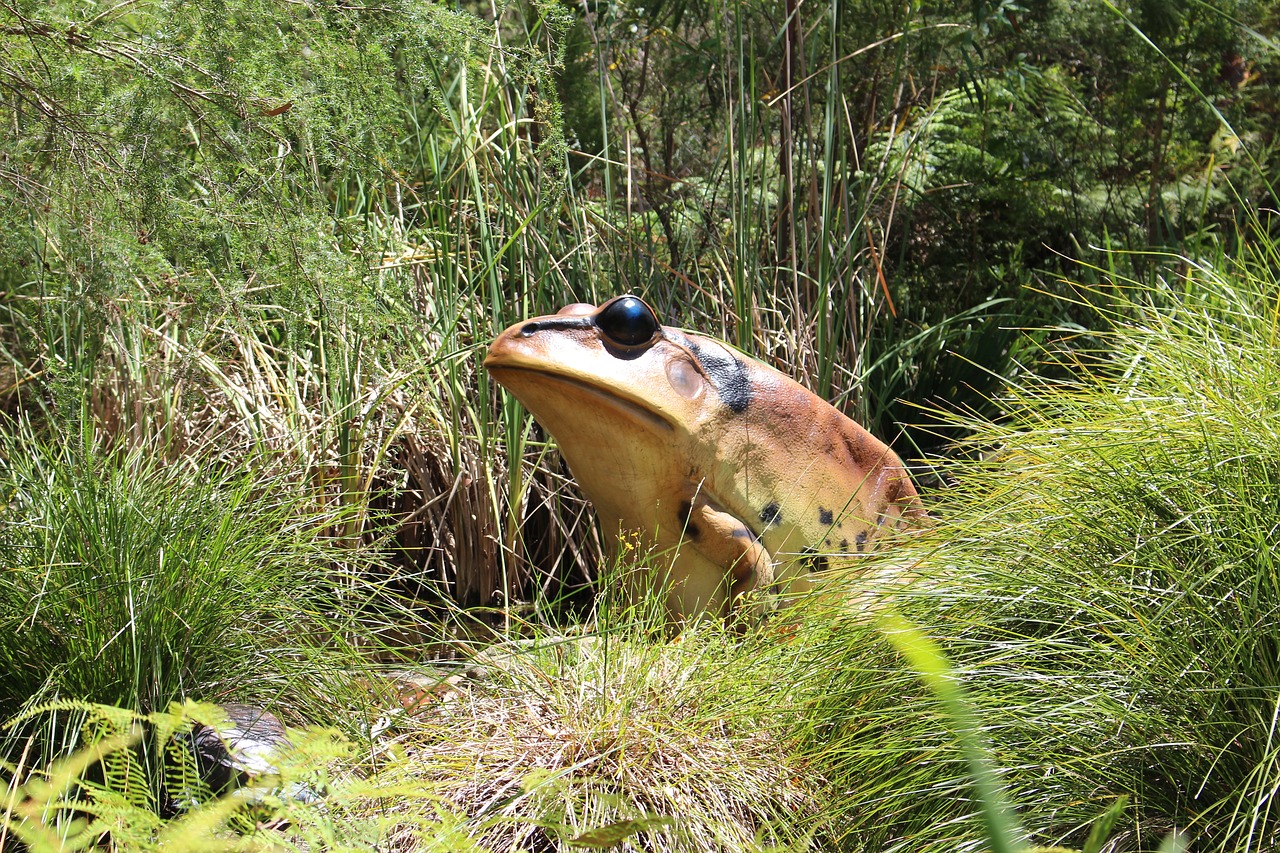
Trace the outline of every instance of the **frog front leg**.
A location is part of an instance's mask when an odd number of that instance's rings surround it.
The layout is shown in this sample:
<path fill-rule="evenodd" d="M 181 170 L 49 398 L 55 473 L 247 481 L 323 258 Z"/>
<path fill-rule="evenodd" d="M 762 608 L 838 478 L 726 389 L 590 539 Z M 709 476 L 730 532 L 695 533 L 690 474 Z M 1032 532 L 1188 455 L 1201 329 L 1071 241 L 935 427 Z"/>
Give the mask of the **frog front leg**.
<path fill-rule="evenodd" d="M 773 559 L 753 531 L 740 519 L 699 493 L 690 501 L 683 501 L 679 507 L 684 539 L 694 546 L 712 565 L 727 567 L 729 594 L 726 604 L 729 616 L 745 607 L 746 623 L 760 622 L 772 608 L 768 594 L 774 582 Z M 759 594 L 748 606 L 740 599 L 753 590 L 758 590 Z"/>

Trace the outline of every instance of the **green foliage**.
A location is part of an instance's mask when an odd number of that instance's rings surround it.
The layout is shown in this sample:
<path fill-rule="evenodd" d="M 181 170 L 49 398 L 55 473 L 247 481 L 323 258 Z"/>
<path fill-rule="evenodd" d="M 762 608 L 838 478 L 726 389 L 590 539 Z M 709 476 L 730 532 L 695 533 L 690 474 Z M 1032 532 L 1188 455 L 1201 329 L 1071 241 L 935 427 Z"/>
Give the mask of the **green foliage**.
<path fill-rule="evenodd" d="M 1274 155 L 1274 43 L 1274 16 L 1252 1 L 1142 5 L 1129 20 L 1114 6 L 1043 1 L 1032 3 L 831 4 L 826 6 L 665 2 L 595 6 L 583 17 L 602 53 L 593 104 L 612 134 L 605 153 L 628 162 L 626 174 L 606 157 L 589 176 L 630 215 L 619 277 L 671 313 L 787 365 L 824 396 L 848 395 L 847 409 L 886 437 L 916 418 L 897 398 L 996 413 L 987 400 L 1022 369 L 1009 326 L 1056 326 L 1088 316 L 1055 296 L 1073 258 L 1106 247 L 1172 246 L 1188 252 L 1256 226 L 1240 213 L 1271 198 L 1269 161 Z M 953 358 L 934 347 L 952 318 L 968 313 L 970 329 Z M 955 436 L 954 429 L 936 426 L 907 436 L 924 447 Z M 1142 255 L 1125 260 L 1143 270 Z"/>
<path fill-rule="evenodd" d="M 0 174 L 6 282 L 0 292 L 6 409 L 21 411 L 41 432 L 84 434 L 89 445 L 132 445 L 176 459 L 192 455 L 238 465 L 247 453 L 304 473 L 317 503 L 340 503 L 346 544 L 385 540 L 370 520 L 389 504 L 416 522 L 400 555 L 407 588 L 488 604 L 497 590 L 526 585 L 529 570 L 494 546 L 496 518 L 503 503 L 478 447 L 490 441 L 490 396 L 466 356 L 491 334 L 492 317 L 524 313 L 524 299 L 507 300 L 512 282 L 543 279 L 555 268 L 539 230 L 555 237 L 565 155 L 550 78 L 566 16 L 551 3 L 515 9 L 496 22 L 427 2 L 351 8 L 324 3 L 229 2 L 200 8 L 150 1 L 103 9 L 90 4 L 0 5 L 6 119 L 0 141 L 17 170 Z M 461 497 L 435 503 L 436 488 Z"/>
<path fill-rule="evenodd" d="M 980 731 L 978 720 L 955 675 L 937 644 L 915 626 L 890 609 L 879 617 L 879 627 L 935 695 L 945 711 L 950 726 L 964 754 L 982 815 L 987 840 L 994 853 L 1013 853 L 1021 848 L 1020 837 L 1023 832 L 997 778 Z"/>
<path fill-rule="evenodd" d="M 1121 13 L 1104 5 L 1049 3 L 1031 4 L 990 33 L 982 62 L 948 87 L 944 77 L 936 96 L 892 142 L 910 162 L 903 201 L 913 232 L 903 257 L 909 297 L 920 301 L 920 311 L 949 311 L 957 294 L 1014 296 L 1020 282 L 998 274 L 1009 267 L 1064 269 L 1054 253 L 1077 253 L 1086 247 L 1180 245 L 1223 223 L 1235 230 L 1234 196 L 1225 184 L 1234 153 L 1214 143 L 1216 135 L 1259 115 L 1242 103 L 1221 63 L 1245 49 L 1246 34 L 1232 23 L 1232 17 L 1250 18 L 1251 4 L 1149 4 L 1130 28 Z M 1148 18 L 1152 19 L 1163 58 L 1145 38 Z"/>
<path fill-rule="evenodd" d="M 354 744 L 331 731 L 293 731 L 294 747 L 272 757 L 279 773 L 217 798 L 199 791 L 194 757 L 175 737 L 198 723 L 216 723 L 218 708 L 191 703 L 144 715 L 109 706 L 64 701 L 35 708 L 8 723 L 9 728 L 57 713 L 83 720 L 83 748 L 26 778 L 29 768 L 2 768 L 10 795 L 0 819 L 0 839 L 16 840 L 34 853 L 98 849 L 105 843 L 120 851 L 183 850 L 366 850 L 394 832 L 429 849 L 450 850 L 442 813 L 432 819 L 434 799 L 426 782 L 407 784 L 390 773 L 353 774 L 351 769 L 358 752 Z M 298 778 L 323 791 L 323 802 L 305 803 L 281 794 Z M 180 794 L 194 799 L 176 819 L 161 820 L 157 799 Z M 379 803 L 391 796 L 401 805 L 391 813 L 379 808 Z M 164 786 L 155 790 L 148 782 L 163 780 Z"/>
<path fill-rule="evenodd" d="M 1274 274 L 1243 264 L 1216 269 L 1194 264 L 1160 291 L 1139 290 L 1127 299 L 1110 341 L 1115 350 L 1069 385 L 1048 383 L 1023 390 L 1010 429 L 988 429 L 980 437 L 1001 446 L 1000 466 L 1019 475 L 990 494 L 982 516 L 1001 526 L 1001 545 L 985 541 L 986 584 L 1040 588 L 1048 593 L 990 608 L 993 630 L 1003 633 L 1011 648 L 1034 649 L 1051 637 L 1061 656 L 1042 655 L 1033 669 L 1046 675 L 1062 666 L 1085 701 L 1072 733 L 1039 722 L 1010 721 L 1038 749 L 1051 737 L 1066 746 L 1091 742 L 1115 755 L 1104 766 L 1087 759 L 1076 765 L 1084 783 L 1133 792 L 1138 813 L 1157 825 L 1186 826 L 1214 849 L 1238 849 L 1274 834 L 1269 813 L 1255 806 L 1274 782 L 1271 738 L 1277 634 L 1273 555 L 1276 503 L 1280 498 L 1275 437 L 1280 414 L 1275 405 L 1276 287 Z M 997 554 L 1015 555 L 1020 572 L 1008 576 Z"/>
<path fill-rule="evenodd" d="M 67 273 L 107 296 L 139 274 L 149 276 L 213 269 L 285 284 L 337 298 L 362 274 L 334 251 L 343 215 L 364 211 L 333 209 L 333 197 L 358 173 L 367 181 L 390 178 L 404 163 L 397 142 L 404 126 L 400 102 L 433 82 L 434 56 L 466 61 L 468 41 L 486 37 L 481 21 L 427 2 L 365 8 L 246 1 L 193 7 L 157 2 L 98 9 L 91 3 L 5 5 L 5 67 L 10 114 L 5 145 L 20 155 L 24 174 L 5 183 L 8 218 L 27 226 L 8 239 L 27 241 L 50 268 L 60 268 L 57 257 L 77 261 Z"/>
<path fill-rule="evenodd" d="M 73 698 L 151 710 L 187 696 L 269 702 L 282 696 L 316 697 L 331 689 L 323 672 L 354 667 L 356 660 L 334 633 L 342 630 L 339 572 L 367 564 L 369 555 L 350 551 L 328 533 L 343 522 L 342 509 L 310 506 L 306 490 L 286 477 L 256 477 L 252 471 L 201 470 L 198 459 L 169 465 L 148 451 L 97 453 L 70 435 L 57 446 L 20 430 L 4 439 L 2 481 L 6 500 L 0 532 L 0 705 L 11 709 L 56 698 Z"/>
<path fill-rule="evenodd" d="M 1012 799 L 1024 808 L 1024 823 L 1051 843 L 1082 843 L 1086 828 L 1123 796 L 1130 806 L 1113 824 L 1112 843 L 1153 850 L 1175 829 L 1193 840 L 1197 849 L 1233 851 L 1268 845 L 1276 830 L 1266 794 L 1274 785 L 1274 724 L 1279 589 L 1274 584 L 1275 507 L 1280 499 L 1276 401 L 1277 289 L 1270 256 L 1258 260 L 1187 265 L 1155 289 L 1115 280 L 1108 297 L 1123 306 L 1107 318 L 1106 349 L 1075 363 L 1071 376 L 1022 382 L 1000 422 L 969 420 L 976 454 L 946 471 L 955 484 L 934 505 L 938 527 L 890 558 L 920 575 L 896 600 L 946 652 L 976 711 Z M 838 786 L 848 785 L 872 822 L 850 834 L 881 849 L 950 849 L 977 830 L 976 808 L 964 802 L 969 777 L 929 702 L 860 638 L 841 625 L 812 643 L 810 667 L 826 662 L 828 691 L 815 697 L 802 726 L 807 750 Z"/>
<path fill-rule="evenodd" d="M 208 324 L 220 322 L 302 350 L 314 344 L 311 323 L 327 324 L 375 345 L 394 318 L 384 312 L 383 294 L 368 286 L 369 272 L 389 246 L 378 228 L 390 210 L 400 208 L 419 155 L 404 140 L 409 114 L 427 100 L 470 107 L 453 83 L 479 77 L 495 29 L 478 18 L 431 3 L 401 3 L 371 7 L 246 1 L 195 6 L 162 2 L 133 3 L 102 9 L 87 3 L 0 5 L 6 119 L 0 142 L 16 166 L 0 184 L 7 276 L 5 301 L 20 331 L 5 341 L 18 360 L 19 378 L 46 370 L 91 373 L 106 325 L 120 313 L 154 323 L 160 311 L 180 311 L 198 337 Z M 533 44 L 504 57 L 529 88 L 547 73 L 547 61 Z M 562 156 L 554 123 L 542 135 L 541 151 L 553 161 Z M 529 97 L 540 114 L 555 118 L 543 95 Z"/>

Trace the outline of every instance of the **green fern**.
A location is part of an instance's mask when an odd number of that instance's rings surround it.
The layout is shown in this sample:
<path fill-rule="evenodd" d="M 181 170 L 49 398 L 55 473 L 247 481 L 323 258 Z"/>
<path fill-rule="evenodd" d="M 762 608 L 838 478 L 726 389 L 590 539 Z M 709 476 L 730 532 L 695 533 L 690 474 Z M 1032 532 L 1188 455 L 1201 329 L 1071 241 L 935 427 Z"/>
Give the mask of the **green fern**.
<path fill-rule="evenodd" d="M 394 833 L 412 835 L 428 847 L 452 833 L 452 822 L 428 781 L 411 778 L 402 764 L 392 762 L 381 772 L 360 771 L 356 744 L 330 730 L 307 730 L 291 732 L 294 746 L 278 755 L 278 775 L 216 797 L 200 788 L 193 754 L 174 738 L 194 725 L 217 723 L 224 714 L 215 706 L 190 702 L 144 716 L 121 708 L 65 699 L 29 709 L 7 723 L 6 728 L 20 727 L 53 715 L 74 715 L 82 721 L 82 749 L 45 767 L 6 767 L 0 782 L 14 792 L 0 824 L 0 836 L 18 839 L 35 853 L 90 849 L 109 839 L 113 849 L 125 851 L 179 850 L 316 850 L 367 849 Z M 161 816 L 157 797 L 166 790 L 192 796 L 188 807 L 170 821 Z M 305 779 L 324 795 L 316 802 L 300 802 L 277 793 L 291 781 Z"/>

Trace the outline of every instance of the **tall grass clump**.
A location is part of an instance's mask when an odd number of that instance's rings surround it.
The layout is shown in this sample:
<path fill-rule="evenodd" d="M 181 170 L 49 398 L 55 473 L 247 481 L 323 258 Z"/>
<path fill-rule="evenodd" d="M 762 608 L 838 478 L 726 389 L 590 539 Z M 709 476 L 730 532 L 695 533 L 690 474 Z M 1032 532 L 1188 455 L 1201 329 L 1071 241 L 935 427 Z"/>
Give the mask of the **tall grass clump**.
<path fill-rule="evenodd" d="M 343 638 L 359 600 L 345 601 L 338 579 L 369 561 L 367 555 L 347 548 L 329 532 L 341 523 L 340 509 L 314 504 L 295 478 L 254 476 L 253 471 L 202 468 L 195 459 L 169 465 L 145 449 L 113 452 L 95 450 L 72 437 L 55 444 L 21 427 L 4 438 L 2 476 L 5 499 L 0 525 L 0 700 L 6 719 L 22 708 L 58 699 L 79 699 L 151 712 L 183 698 L 248 702 L 283 708 L 336 706 L 358 661 Z M 75 745 L 76 721 L 63 719 L 46 734 L 68 733 L 68 745 Z M 9 747 L 25 729 L 8 730 Z"/>
<path fill-rule="evenodd" d="M 944 648 L 975 707 L 1002 778 L 1041 843 L 1081 843 L 1094 821 L 1126 796 L 1129 804 L 1113 828 L 1109 849 L 1154 849 L 1176 832 L 1203 850 L 1269 849 L 1280 833 L 1270 796 L 1277 786 L 1280 631 L 1280 585 L 1275 553 L 1280 534 L 1279 286 L 1266 248 L 1239 260 L 1168 259 L 1162 274 L 1142 283 L 1114 278 L 1088 298 L 1107 307 L 1099 316 L 1105 351 L 1071 356 L 1048 378 L 1030 380 L 1009 391 L 1006 419 L 965 421 L 973 456 L 947 467 L 956 485 L 937 497 L 937 527 L 895 557 L 915 565 L 921 577 L 895 598 Z M 795 669 L 811 690 L 798 732 L 806 753 L 851 795 L 839 804 L 851 841 L 883 849 L 970 849 L 980 835 L 966 767 L 931 699 L 883 652 L 851 613 L 842 628 L 814 636 Z"/>
<path fill-rule="evenodd" d="M 687 629 L 678 642 L 660 642 L 661 620 L 633 616 L 625 623 L 597 624 L 598 632 L 557 636 L 537 631 L 533 638 L 493 644 L 477 656 L 470 681 L 441 704 L 402 725 L 408 761 L 442 783 L 441 792 L 455 812 L 468 814 L 472 837 L 490 849 L 572 850 L 585 847 L 659 851 L 805 849 L 814 831 L 812 816 L 822 814 L 823 781 L 808 767 L 791 761 L 786 733 L 774 723 L 783 703 L 765 671 L 755 669 L 760 647 L 709 622 Z"/>

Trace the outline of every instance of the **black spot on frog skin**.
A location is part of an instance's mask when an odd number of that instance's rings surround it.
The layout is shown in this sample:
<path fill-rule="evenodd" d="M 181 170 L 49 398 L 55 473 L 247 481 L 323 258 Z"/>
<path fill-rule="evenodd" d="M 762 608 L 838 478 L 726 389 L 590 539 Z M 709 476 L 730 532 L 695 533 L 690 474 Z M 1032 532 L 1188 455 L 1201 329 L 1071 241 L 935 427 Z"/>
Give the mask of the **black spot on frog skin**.
<path fill-rule="evenodd" d="M 863 552 L 865 544 L 868 538 L 867 534 L 865 531 L 859 532 L 855 538 L 856 551 L 859 553 Z"/>
<path fill-rule="evenodd" d="M 770 502 L 760 510 L 759 517 L 762 523 L 766 524 L 766 529 L 780 524 L 781 520 L 781 515 L 780 508 L 777 502 Z"/>
<path fill-rule="evenodd" d="M 818 509 L 820 523 L 825 526 L 831 526 L 834 521 L 834 515 L 832 510 L 819 506 Z"/>
<path fill-rule="evenodd" d="M 687 500 L 681 502 L 678 508 L 678 518 L 685 534 L 690 538 L 696 540 L 700 534 L 700 530 L 697 525 L 691 522 L 692 504 Z"/>
<path fill-rule="evenodd" d="M 849 547 L 847 539 L 841 539 L 839 546 L 841 552 L 847 552 Z"/>
<path fill-rule="evenodd" d="M 810 571 L 817 572 L 821 572 L 827 570 L 827 560 L 825 555 L 816 552 L 812 545 L 804 549 L 801 553 L 808 560 Z"/>

